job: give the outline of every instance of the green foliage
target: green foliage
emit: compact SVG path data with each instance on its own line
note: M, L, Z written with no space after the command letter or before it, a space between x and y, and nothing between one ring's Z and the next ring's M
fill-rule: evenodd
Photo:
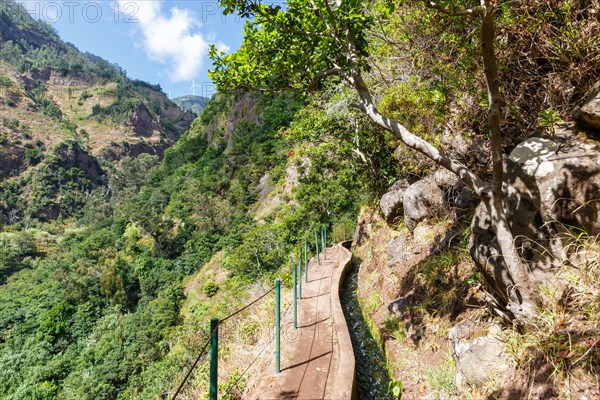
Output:
M403 388L403 382L400 380L393 380L388 383L388 393L394 396L395 399L401 399Z
M455 371L454 361L451 354L447 354L444 364L426 370L426 379L428 384L434 393L437 399L447 399L456 393L456 387L454 383Z
M34 165L40 162L43 156L39 149L31 148L26 150L24 154L24 158L30 165Z
M242 0L224 0L220 3L225 7L225 14L236 13L243 17L252 17L253 23L248 22L244 28L244 42L237 52L227 55L220 52L213 46L209 52L215 67L210 73L211 78L222 88L231 87L276 89L276 88L307 87L316 73L323 73L336 65L342 68L348 68L348 61L343 52L338 49L340 45L334 37L342 27L353 26L354 61L362 68L367 68L368 44L366 37L367 29L374 22L374 16L366 13L360 1L343 2L335 8L319 4L317 10L308 9L304 2L297 0L287 1L285 10L278 6ZM296 32L309 32L302 35ZM279 26L287 29L278 30Z
M554 134L554 126L558 123L562 121L558 114L557 110L550 108L541 113L539 119L538 127L541 129L542 133L548 132L549 133Z
M123 78L118 81L117 88L117 99L114 103L107 106L102 106L98 104L94 105L92 109L92 116L101 122L104 118L109 117L118 123L123 124L129 121L135 108L141 101L137 96L136 87L128 80Z
M62 118L62 113L59 107L54 103L48 100L44 99L43 101L42 99L42 105L44 114L55 120L60 121Z
M82 53L75 46L63 42L50 24L41 20L34 20L23 6L12 0L6 0L0 12L0 18L3 22L4 35L12 39L4 42L0 50L0 59L16 67L21 72L50 68L65 73L69 71L86 71L105 78L113 78L124 75L123 71L117 66L89 53ZM39 40L31 40L32 36Z
M212 297L218 292L219 288L218 284L212 280L208 280L203 284L202 289L203 293L208 297Z
M236 121L236 127L227 141L218 126L220 119L228 115L234 97L218 107L208 106L208 113L215 112L204 126L200 120L166 155L161 166L155 156L126 157L109 178L110 192L90 179L83 170L69 163L83 154L76 143L69 142L59 146L35 168L35 172L19 181L3 181L0 193L0 206L8 219L11 210L21 203L22 223L36 223L31 217L44 219L43 211L82 212L77 226L66 231L56 222L48 223L60 238L44 259L24 248L18 251L7 245L0 262L6 286L0 286L0 397L25 398L32 396L72 399L134 398L143 391L148 398L154 398L167 389L182 367L180 359L167 356L182 325L179 308L183 293L180 281L195 272L217 252L226 248L235 275L221 285L208 281L203 288L208 297L219 291L240 293L244 284L254 277L277 271L288 259L290 235L270 234L265 248L260 251L261 266L248 268L238 254L245 254L248 246L238 249L247 236L252 244L263 241L262 232L284 232L284 225L256 224L249 212L255 206L258 181L267 173L275 169L284 170L287 148L277 132L289 122L302 103L296 95L266 96L255 94L235 101L251 99L254 109L247 111L262 116L255 122ZM70 181L87 192L85 198L73 195L77 192ZM22 233L0 237L15 243ZM18 290L27 291L28 296L15 296Z
M7 76L1 73L0 74L0 87L4 88L8 88L12 86L13 84L12 80Z
M282 240L283 232L281 225L259 224L246 232L242 237L242 244L238 246L224 262L225 266L237 274L248 278L254 280L268 272L272 272L280 268L287 260L287 256L290 250Z
M7 128L10 129L14 130L14 129L18 128L20 123L18 119L7 118L3 118L2 121L2 125Z

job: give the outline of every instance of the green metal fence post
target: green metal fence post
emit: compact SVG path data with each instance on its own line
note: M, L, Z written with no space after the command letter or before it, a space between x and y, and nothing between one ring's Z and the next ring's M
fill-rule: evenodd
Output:
M308 253L307 240L305 237L304 244L304 256L305 274L305 280L308 284Z
M344 222L343 227L343 240L346 241L346 222Z
M319 248L319 243L317 231L315 229L315 243L316 253L318 264L319 265L320 265Z
M337 241L337 225L335 221L333 227L333 232L332 245L334 245Z
M218 328L219 320L216 318L212 318L210 324L211 339L210 346L210 365L209 376L210 382L209 395L210 400L217 400L218 380Z
M323 256L324 260L326 260L326 248L325 233L325 229L323 225L321 228L321 237Z
M277 375L280 371L280 287L281 279L277 278L275 282L276 288L275 295L276 299L275 312L275 372Z
M294 329L297 329L297 266L298 265L294 264L293 271L293 323Z
M351 237L353 240L355 233L355 228L354 221L352 221L351 226Z
M302 297L302 250L300 247L299 252L299 257L298 255L299 264L299 273L298 277L299 285L299 289L298 298L301 299Z

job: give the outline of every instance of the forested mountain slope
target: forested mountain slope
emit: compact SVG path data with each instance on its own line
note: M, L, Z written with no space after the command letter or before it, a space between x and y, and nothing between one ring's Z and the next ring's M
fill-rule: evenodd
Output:
M83 53L59 38L51 26L42 21L35 21L22 7L12 0L3 0L0 9L0 115L2 122L0 129L0 220L11 223L25 219L51 220L72 215L80 208L87 194L99 186L106 186L109 172L121 158L146 153L161 156L165 148L175 141L189 126L193 118L191 114L183 112L163 94L159 86L129 79L121 68L89 53Z

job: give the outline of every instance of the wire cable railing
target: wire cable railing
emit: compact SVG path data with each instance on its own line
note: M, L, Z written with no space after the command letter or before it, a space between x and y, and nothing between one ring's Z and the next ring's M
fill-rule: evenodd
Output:
M175 400L181 393L192 373L210 346L211 352L210 391L210 400L217 400L217 379L216 372L217 366L218 342L219 326L253 306L275 291L276 295L276 309L280 311L279 304L280 300L278 286L281 281L287 281L292 275L296 275L298 266L300 271L299 276L294 281L294 285L302 283L303 261L304 256L304 269L308 283L308 256L311 252L320 266L320 253L323 252L323 260L327 259L325 249L327 245L327 225L323 225L319 236L315 230L315 248L313 253L308 245L308 236L304 241L304 253L300 245L297 259L298 265L294 264L291 271L276 280L276 284L271 286L268 290L249 303L221 319L212 319L210 333L190 368L179 384L170 400ZM257 355L247 366L244 370L229 386L225 391L224 396L228 396L269 347L275 340L275 346L279 347L278 332L279 316L276 316L276 334L270 336L270 338ZM331 234L332 243L336 243L340 239L337 230L338 226L335 222ZM279 373L279 349L276 348L276 373ZM286 314L296 301L296 294L293 301L286 308L282 314ZM354 237L355 223L351 222L350 239ZM346 233L347 223L343 223L343 240L346 241ZM296 313L294 313L294 326L296 326Z

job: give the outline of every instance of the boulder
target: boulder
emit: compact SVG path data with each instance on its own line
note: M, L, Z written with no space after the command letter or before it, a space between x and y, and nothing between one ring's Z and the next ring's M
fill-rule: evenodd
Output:
M403 204L402 204L404 192L409 185L405 179L400 179L394 183L382 197L380 200L380 207L385 219L388 223L392 223L397 217L403 213Z
M403 213L403 198L405 189L399 189L401 190L396 190L385 193L380 200L380 207L382 212L385 219L388 223L392 223L397 217Z
M457 176L453 173L445 168L442 168L435 171L431 176L432 181L440 188L445 189L454 188L459 185L459 180Z
M412 231L419 222L427 217L432 215L443 207L444 203L444 193L440 187L438 187L432 179L425 178L412 184L404 193L403 199L404 211L404 220L407 227Z
M444 206L445 202L445 193L450 193L460 186L458 177L445 169L438 169L437 171L416 182L409 186L407 180L400 180L390 187L387 193L383 195L380 201L380 207L385 218L388 223L393 222L396 217L403 213L406 225L410 230L414 229L419 222L428 216L432 215Z
M566 126L558 128L553 138L537 137L529 138L517 146L508 157L506 168L506 210L517 247L528 264L534 281L539 283L553 276L555 270L565 258L564 250L567 246L569 237L576 237L580 231L569 232L570 226L585 230L590 236L600 234L600 148L591 144L582 143ZM495 288L498 295L505 297L506 291L512 284L507 274L486 207L481 203L477 208L473 219L469 246L472 257L486 276L498 284Z
M507 373L511 362L505 350L505 344L499 337L501 330L499 326L493 324L489 325L480 324L469 320L465 320L457 324L449 331L448 336L456 366L455 384L460 390L469 389L474 386L482 387L492 380L496 380Z
M600 81L593 86L584 103L581 107L576 109L573 113L573 118L582 126L595 129L600 129Z

